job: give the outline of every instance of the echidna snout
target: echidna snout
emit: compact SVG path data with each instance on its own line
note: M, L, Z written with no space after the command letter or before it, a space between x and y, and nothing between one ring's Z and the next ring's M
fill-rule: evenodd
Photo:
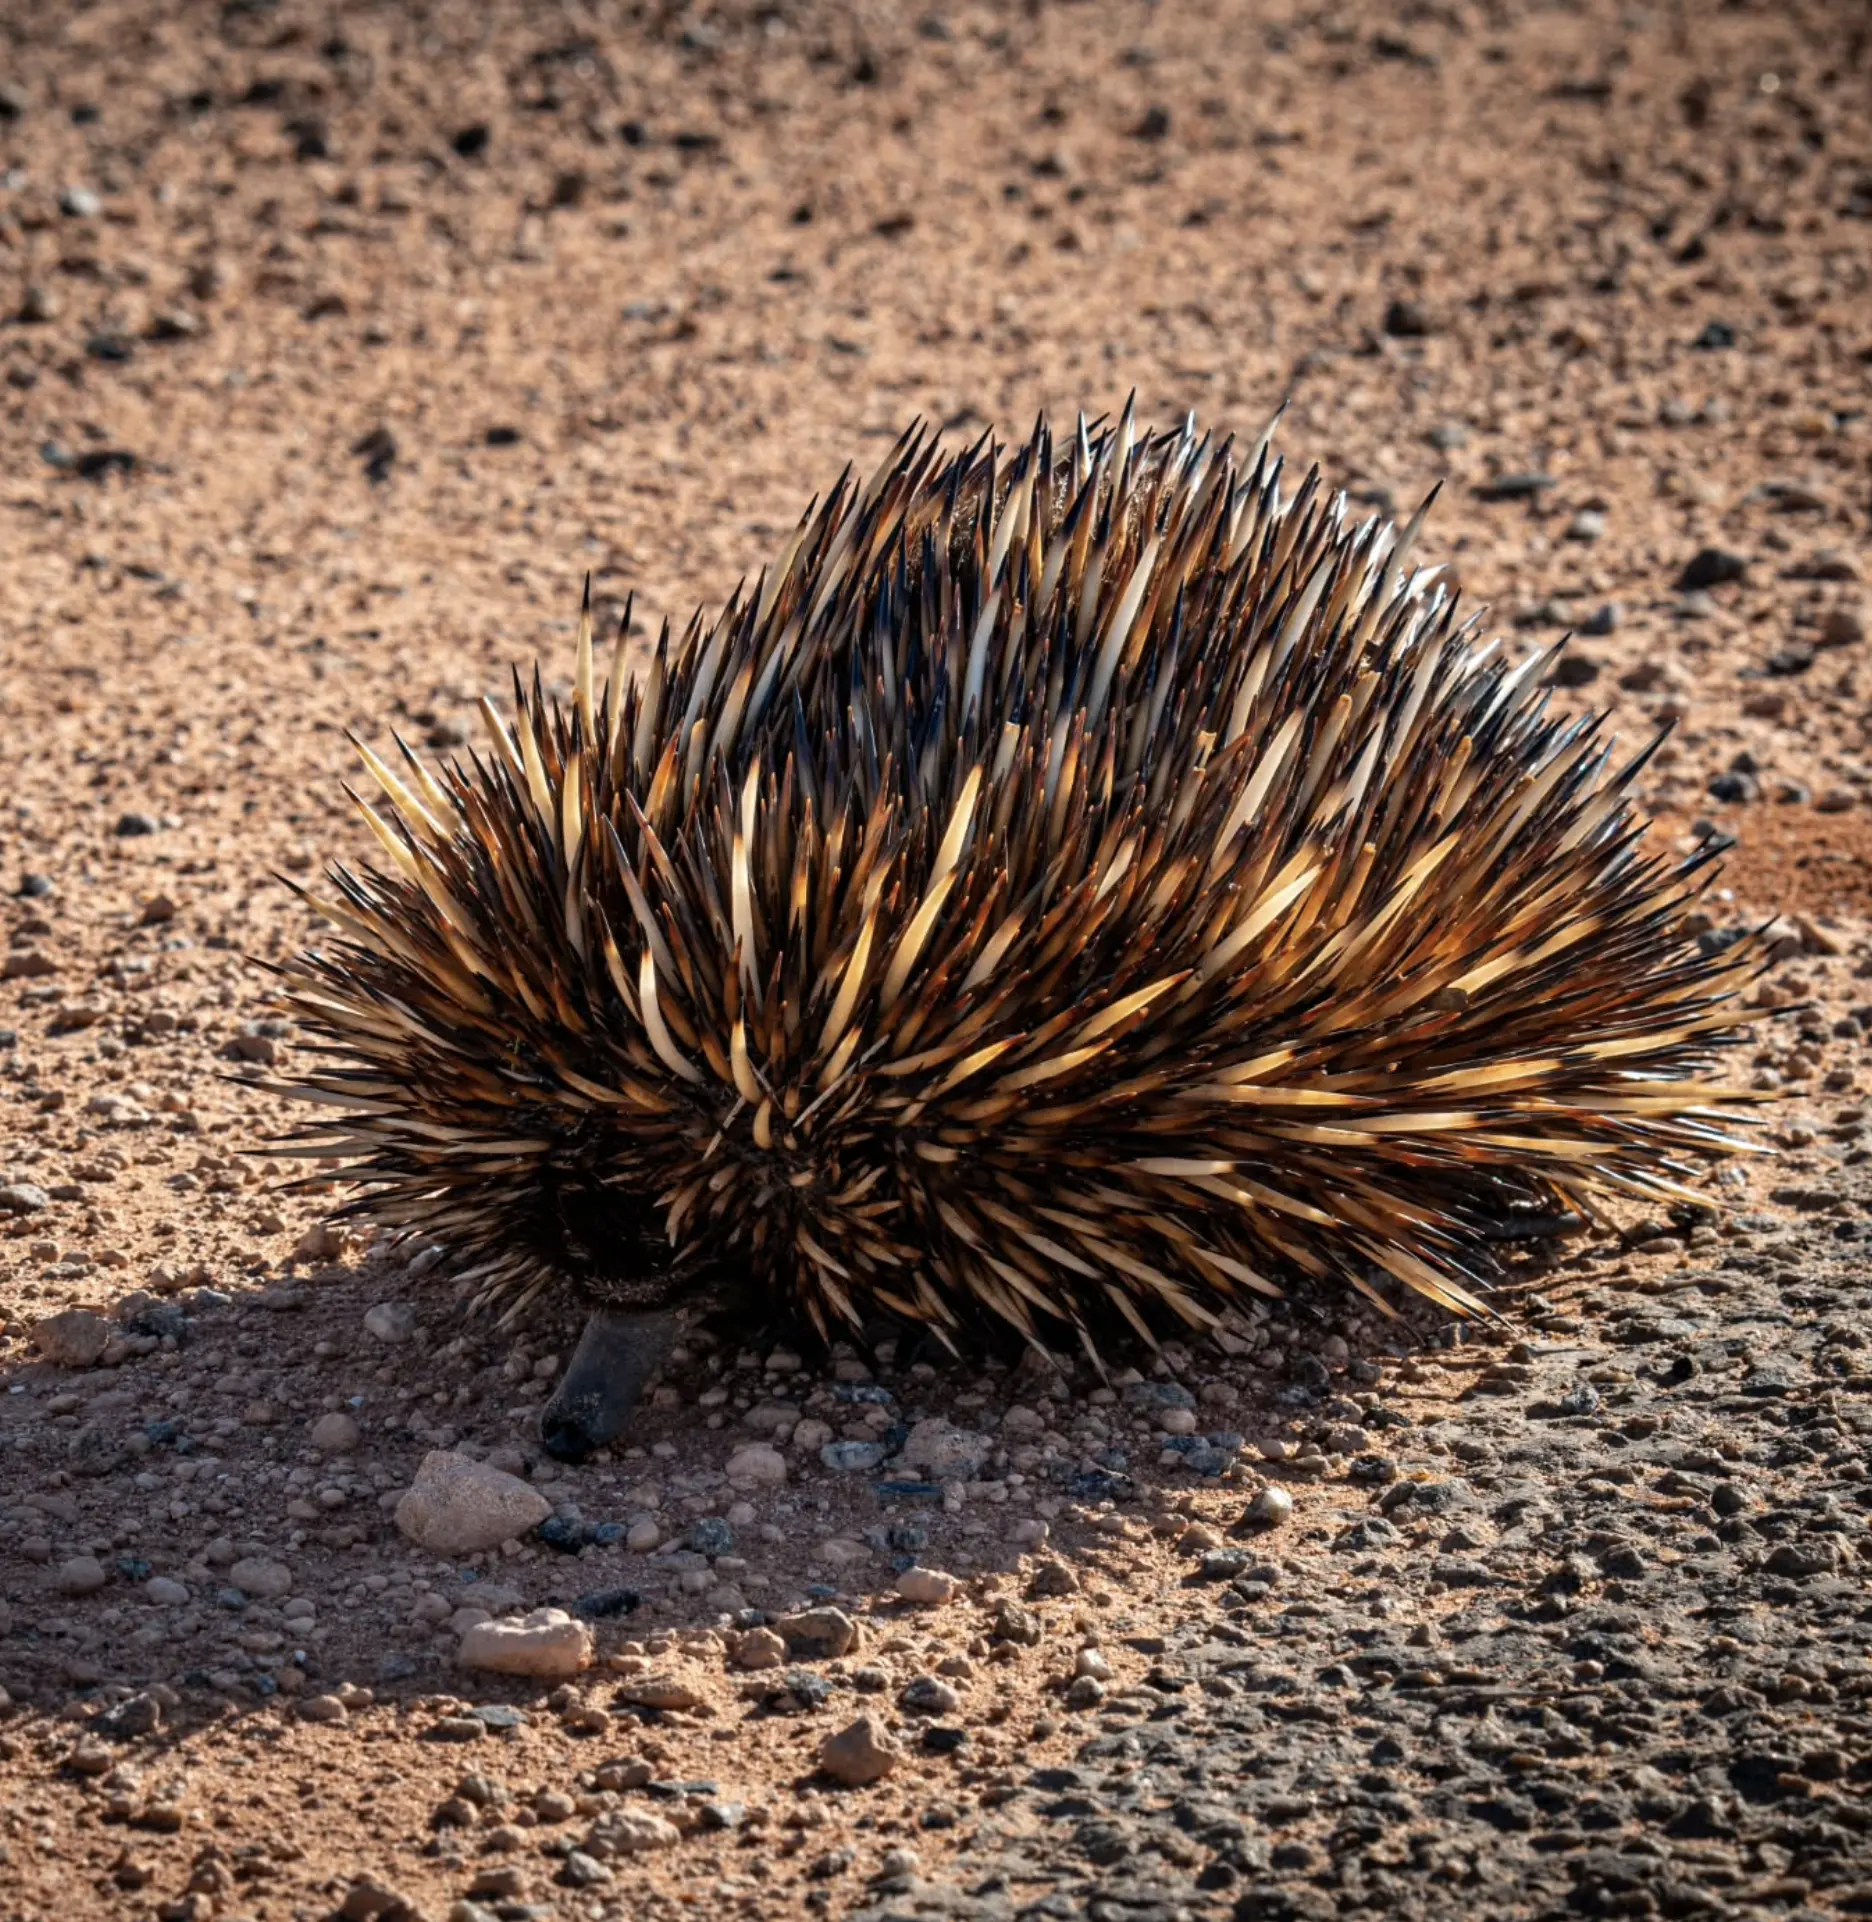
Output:
M564 1376L541 1417L541 1439L548 1453L563 1461L580 1462L616 1437L627 1422L645 1383L671 1349L683 1325L680 1310L637 1312L600 1308L591 1314Z

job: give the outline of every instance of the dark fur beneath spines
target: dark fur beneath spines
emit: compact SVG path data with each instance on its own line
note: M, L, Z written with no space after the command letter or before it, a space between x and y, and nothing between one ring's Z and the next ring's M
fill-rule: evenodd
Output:
M396 767L363 750L390 806L363 807L388 865L333 873L335 938L286 968L286 999L331 1056L300 1090L340 1111L302 1149L345 1158L375 1219L432 1233L469 1257L486 1301L516 1312L551 1287L655 1307L729 1268L829 1330L886 1310L951 1333L979 1309L1037 1339L1105 1304L1143 1328L1157 1306L1200 1324L1235 1295L1340 1279L1386 1308L1398 1285L1469 1311L1493 1272L1488 1239L1512 1209L1564 1219L1607 1189L1680 1200L1684 1173L1730 1146L1717 1111L1748 1097L1704 1080L1759 959L1754 943L1707 955L1683 927L1704 875L1652 852L1600 721L1550 716L1530 664L1485 646L1390 522L1353 525L1311 474L1290 500L1265 441L1245 461L1193 431L1137 438L1127 416L1112 428L952 456L915 431L864 487L843 478L752 591L658 647L632 680L623 637L601 686L584 620L570 701L517 685L513 725L487 708L492 750L433 776L399 741Z

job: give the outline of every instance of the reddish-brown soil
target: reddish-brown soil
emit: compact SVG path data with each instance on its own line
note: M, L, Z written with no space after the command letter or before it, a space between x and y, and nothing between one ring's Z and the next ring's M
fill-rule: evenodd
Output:
M0 1819L0 1917L323 1918L369 1875L438 1920L489 1864L526 1861L504 1901L536 1915L839 1911L906 1839L935 1877L969 1830L920 1818L934 1798L992 1808L1004 1774L1071 1750L1058 1687L1101 1626L1122 1684L1147 1664L1130 1648L1181 1607L1168 1549L1190 1514L1237 1515L1243 1491L1148 1466L1150 1527L1037 1496L1005 1449L958 1513L886 1514L805 1458L698 1586L618 1544L566 1559L537 1546L454 1570L406 1552L384 1509L429 1446L512 1447L556 1503L599 1521L655 1511L667 1544L729 1506L718 1471L768 1358L699 1354L625 1454L573 1474L541 1470L530 1426L567 1328L514 1348L352 1241L311 1242L322 1198L280 1194L260 1150L289 1117L261 1082L296 1063L259 969L315 925L280 881L361 851L346 733L459 744L516 662L565 681L581 577L641 635L749 577L846 461L871 462L919 415L959 438L1122 404L1254 435L1285 399L1282 445L1372 506L1404 512L1441 485L1425 541L1518 651L1577 632L1559 701L1608 709L1630 748L1676 724L1643 780L1664 835L1689 848L1706 819L1737 838L1713 919L1791 918L1772 1001L1821 1003L1802 1038L1767 1027L1749 1072L1809 1095L1774 1124L1785 1146L1856 1131L1860 1030L1829 1024L1869 991L1868 521L1872 519L1872 78L1863 8L1839 3L1244 5L563 5L55 2L0 19L0 925L0 1182L42 1188L47 1205L0 1224ZM731 1606L788 1607L817 1582L859 1616L879 1703L947 1655L963 1660L968 1768L920 1754L866 1801L827 1794L809 1775L825 1718L758 1715L711 1625ZM614 1883L579 1894L550 1881L531 1829L431 1829L462 1774L589 1797L605 1760L717 1783L754 1821L615 1865ZM472 1574L540 1603L633 1583L646 1593L569 1701L461 1675L425 1597L454 1606ZM111 1313L135 1290L154 1316L98 1370L55 1370L33 1357L32 1324L73 1305ZM1176 1356L1228 1427L1275 1446L1296 1432L1250 1369ZM694 1682L697 1710L588 1732L645 1647ZM969 1584L947 1611L906 1622L887 1594L895 1526ZM990 1653L992 1608L1030 1584L1041 1539L1065 1571L1039 1647ZM153 1742L70 1766L99 1708L154 1687L165 1723ZM935 1370L900 1392L984 1422L1039 1384ZM214 1602L235 1556L280 1559L309 1612ZM519 1702L529 1723L463 1751L422 1736L464 1703ZM1277 1338L1383 1360L1391 1333L1332 1311ZM406 1294L421 1304L421 1341L388 1349L362 1330L366 1308ZM365 1433L348 1464L309 1449L310 1423L345 1407ZM1740 577L1691 593L1677 579L1703 548L1740 557ZM296 1720L292 1699L362 1686L343 1725ZM141 1445L90 1474L83 1437L136 1430ZM96 1556L106 1587L62 1594L61 1568ZM152 1572L191 1590L185 1611L145 1599ZM197 1324L179 1349L156 1311L181 1301ZM180 1420L206 1469L168 1453Z

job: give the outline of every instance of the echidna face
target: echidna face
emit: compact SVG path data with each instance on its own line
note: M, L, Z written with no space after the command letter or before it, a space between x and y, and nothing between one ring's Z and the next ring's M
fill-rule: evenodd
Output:
M674 1306L697 1293L700 1272L694 1264L678 1264L662 1227L661 1211L643 1198L588 1177L548 1171L537 1192L530 1232L540 1261L591 1301L615 1308L644 1311Z
M1246 461L1193 431L1140 439L1127 415L1114 428L950 457L919 430L866 485L839 482L749 596L661 641L635 677L624 634L602 685L584 620L570 701L517 685L513 725L486 706L492 752L441 773L360 749L390 808L362 808L389 865L333 875L333 944L286 967L289 1008L337 1059L301 1089L341 1117L294 1152L346 1158L379 1219L429 1232L465 1256L487 1302L517 1313L552 1288L664 1317L712 1264L735 1270L827 1331L883 1310L952 1332L981 1310L1030 1336L1113 1307L1144 1332L1153 1308L1205 1325L1233 1298L1340 1280L1387 1312L1399 1286L1471 1313L1493 1270L1489 1234L1503 1206L1563 1221L1605 1189L1676 1202L1700 1159L1740 1146L1717 1124L1742 1094L1708 1078L1761 958L1756 941L1705 954L1685 924L1712 870L1648 853L1631 789L1645 756L1619 767L1598 720L1548 715L1540 662L1483 643L1432 570L1406 565L1417 530L1350 516L1311 476L1290 495L1265 440ZM599 1317L572 1373L584 1384L635 1378L646 1351L629 1316Z

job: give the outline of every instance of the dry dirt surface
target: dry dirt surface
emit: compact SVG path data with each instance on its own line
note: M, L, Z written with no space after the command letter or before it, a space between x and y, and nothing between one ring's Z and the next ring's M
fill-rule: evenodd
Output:
M1865 680L1872 438L1872 57L1862 5L1405 0L1401 5L550 5L50 2L0 19L0 1919L279 1922L838 1915L1162 1921L1379 1914L1837 1918L1872 1913L1872 1480L1868 1480L1872 762ZM624 1444L575 1470L541 1459L535 1425L570 1324L506 1334L461 1319L443 1251L335 1232L264 1151L289 1115L265 1084L300 1061L261 968L316 927L281 881L362 851L346 733L460 746L516 661L565 681L581 576L642 635L751 575L848 459L869 463L914 416L966 438L1135 393L1142 417L1256 433L1284 398L1283 446L1368 504L1404 512L1441 484L1426 540L1519 652L1573 633L1553 698L1608 708L1633 746L1674 722L1644 781L1667 843L1737 838L1706 938L1782 916L1741 1074L1790 1097L1767 1126L1776 1162L1711 1177L1707 1212L1621 1222L1527 1269L1500 1329L1378 1324L1334 1298L1243 1315L1218 1350L1172 1347L1115 1378L887 1349L815 1358L730 1330L679 1354ZM525 1483L545 1524L496 1549L443 1555L405 1539L392 1511L434 1451L469 1455ZM464 1633L551 1604L581 1669L530 1681L463 1667ZM877 1781L848 1787L821 1769L822 1743L868 1714Z

